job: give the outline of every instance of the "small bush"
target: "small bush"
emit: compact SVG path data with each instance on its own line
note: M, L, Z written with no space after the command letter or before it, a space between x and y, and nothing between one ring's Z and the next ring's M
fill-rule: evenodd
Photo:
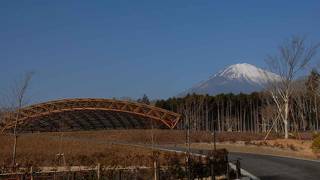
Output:
M316 132L315 131L312 135L312 138L315 139L319 137L320 137L320 133Z
M298 151L298 147L294 146L296 145L291 144L287 144L287 146L290 150L294 151Z
M320 153L320 136L316 136L318 137L314 138L313 142L311 147L314 152L316 153Z
M285 149L285 146L282 144L278 142L275 142L273 146L281 149Z
M177 178L181 178L185 176L185 172L182 167L182 163L180 161L181 159L182 158L177 155L179 154L174 154L166 157L168 157L167 161L168 159L168 168L167 172L169 176L169 177L179 179Z

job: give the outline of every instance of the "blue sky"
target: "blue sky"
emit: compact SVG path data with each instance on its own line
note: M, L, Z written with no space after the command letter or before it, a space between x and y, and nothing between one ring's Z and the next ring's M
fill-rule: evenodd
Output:
M119 0L112 1L62 0L51 1L37 0L19 1L4 0L0 2L0 95L6 94L13 85L13 81L20 78L25 71L36 71L28 95L35 102L60 98L79 97L100 97L107 98L128 96L136 98L145 93L152 98L166 98L177 94L231 64L245 62L262 67L266 67L264 60L268 54L274 54L278 46L284 39L296 34L306 35L311 41L320 42L320 1L281 0L257 1L211 1L163 0L159 1Z

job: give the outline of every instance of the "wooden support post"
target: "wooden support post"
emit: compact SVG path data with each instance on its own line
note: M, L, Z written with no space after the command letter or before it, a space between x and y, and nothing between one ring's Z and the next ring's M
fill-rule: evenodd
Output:
M185 162L186 168L185 167L186 170L187 180L191 180L190 164L190 155L188 152L186 155L186 164Z
M101 167L100 163L98 163L97 168L97 180L100 180L100 175L101 177L100 172L101 174L100 170L101 172Z
M226 176L227 180L230 180L230 168L229 163L228 156L227 154L225 158L226 168L226 174L227 172Z
M119 180L123 179L120 177L122 177L121 168L119 171Z
M159 169L157 160L154 160L154 180L159 180Z
M30 180L34 180L33 173L33 166L31 166L30 171Z
M241 171L240 162L238 159L236 162L236 176L238 180L241 176Z
M138 174L139 172L137 168L135 170L135 180L138 180Z
M75 172L72 172L72 176L71 179L74 180L76 179L76 176L75 178L76 174Z
M212 157L210 164L210 170L211 180L215 180L215 175L214 166L214 162Z

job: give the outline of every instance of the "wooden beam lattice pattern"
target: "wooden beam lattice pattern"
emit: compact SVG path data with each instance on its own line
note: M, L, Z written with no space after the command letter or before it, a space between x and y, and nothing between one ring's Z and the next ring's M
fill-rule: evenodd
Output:
M125 119L127 119L130 126L134 125L131 119L137 119L139 116L141 120L148 119L160 122L170 129L174 128L180 119L180 114L169 111L149 105L134 102L114 100L112 99L94 99L88 98L86 99L66 99L37 104L20 109L18 123L19 126L26 126L35 121L40 121L42 127L47 123L52 125L56 119L65 119L64 114L66 113L74 119L84 119L88 122L78 122L77 126L84 129L88 128L85 124L89 125L89 128L94 126L96 124L101 124L102 128L106 126L106 122L101 121L102 117L107 115L108 124L111 124L115 128L116 124L115 120L118 120L117 124L121 124L121 126L126 126ZM6 120L6 123L2 131L13 129L15 122L14 117L17 117L17 112L13 112ZM119 113L124 113L135 117L125 118L128 115L120 117ZM65 125L72 127L71 123L66 119ZM99 112L111 112L108 114L102 114ZM44 118L47 122L43 122ZM110 113L114 111L114 114ZM92 121L96 120L96 122Z

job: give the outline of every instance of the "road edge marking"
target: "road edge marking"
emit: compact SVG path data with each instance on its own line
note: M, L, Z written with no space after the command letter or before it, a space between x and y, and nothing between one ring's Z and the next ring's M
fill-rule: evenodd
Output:
M240 168L241 174L242 175L243 175L250 178L250 180L259 180L261 179L251 173L242 168ZM229 165L232 169L236 171L236 165L230 162L229 161Z

